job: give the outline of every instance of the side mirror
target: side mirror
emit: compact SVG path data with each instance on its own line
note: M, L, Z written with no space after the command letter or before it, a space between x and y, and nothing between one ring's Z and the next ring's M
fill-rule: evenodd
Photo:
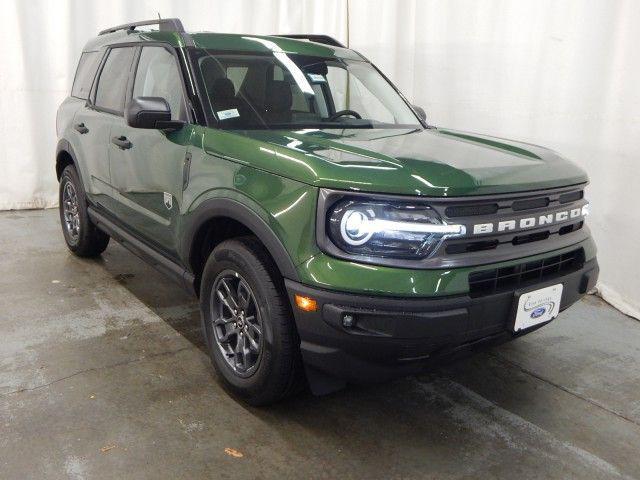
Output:
M171 112L169 104L164 98L158 97L134 97L127 105L125 112L125 118L128 125L134 128L151 129L176 129L182 126L184 122L171 120Z
M426 122L427 117L426 114L425 110L423 108L419 106L413 105L413 107L415 111L422 120Z

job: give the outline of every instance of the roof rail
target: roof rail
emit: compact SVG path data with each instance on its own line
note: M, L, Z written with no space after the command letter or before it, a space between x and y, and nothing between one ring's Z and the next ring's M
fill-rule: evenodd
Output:
M122 30L134 31L136 27L150 25L158 25L160 31L184 33L184 28L179 18L168 18L166 19L160 19L143 21L130 23L117 26L106 29L99 32L99 35L102 35Z
M330 36L326 35L306 34L291 34L289 35L275 35L279 37L283 37L295 39L307 40L318 43L344 48L347 47L334 38Z

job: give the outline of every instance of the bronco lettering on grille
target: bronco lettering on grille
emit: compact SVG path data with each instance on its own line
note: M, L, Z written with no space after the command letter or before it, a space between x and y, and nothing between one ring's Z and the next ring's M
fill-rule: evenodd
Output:
M474 235L491 233L533 228L537 226L543 226L575 219L588 215L588 203L580 208L575 208L568 210L558 211L554 213L546 214L533 217L528 217L517 219L509 219L496 222L475 224L472 230Z

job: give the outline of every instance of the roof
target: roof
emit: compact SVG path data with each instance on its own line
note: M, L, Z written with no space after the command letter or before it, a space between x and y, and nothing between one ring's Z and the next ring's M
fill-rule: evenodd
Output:
M152 30L148 31L132 30L119 30L112 33L104 33L90 40L84 47L84 51L96 50L108 45L122 43L151 41L167 43L175 47L186 47L185 36L191 39L196 47L224 51L266 53L274 51L324 57L335 57L358 60L363 60L362 56L350 49L304 40L274 36L204 32L184 33Z

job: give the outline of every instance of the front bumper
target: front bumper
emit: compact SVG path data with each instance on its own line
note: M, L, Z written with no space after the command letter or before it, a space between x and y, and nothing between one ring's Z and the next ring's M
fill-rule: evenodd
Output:
M341 387L335 383L384 381L394 377L420 372L435 360L450 358L479 347L503 342L526 333L539 327L514 335L510 330L514 309L514 300L518 293L560 283L564 284L561 302L561 311L573 304L595 285L599 272L597 260L594 258L584 263L578 270L541 281L522 285L517 288L474 298L468 295L426 298L381 297L338 292L318 289L287 280L286 285L290 298L301 343L301 351L312 389L318 394ZM318 311L306 312L296 308L294 297L297 294L313 298L318 302ZM342 323L343 315L353 315L357 321L355 327L345 328Z

